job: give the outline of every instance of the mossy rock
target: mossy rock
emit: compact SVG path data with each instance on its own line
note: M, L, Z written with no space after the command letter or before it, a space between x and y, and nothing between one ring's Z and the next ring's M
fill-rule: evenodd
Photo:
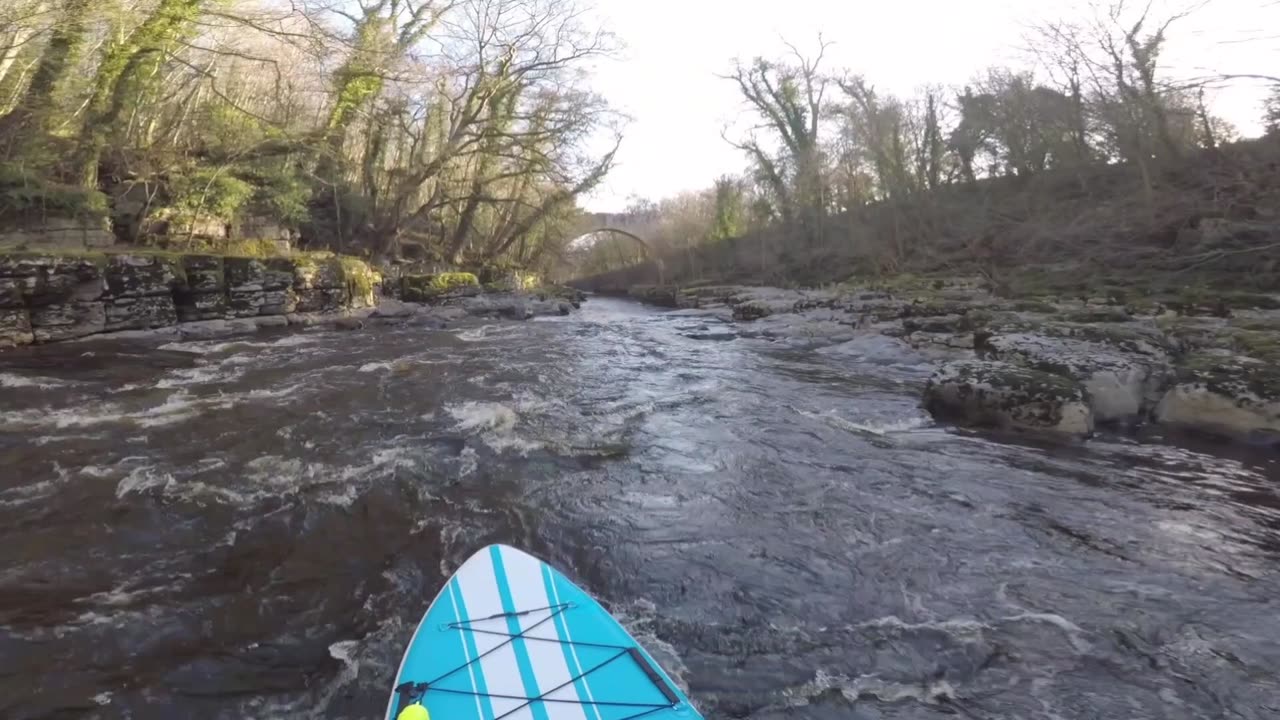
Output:
M214 255L186 255L181 258L181 265L184 271L185 281L184 286L185 290L195 293L206 293L222 291L226 287L224 261L222 257Z
M340 257L338 261L341 265L348 295L353 306L360 307L368 307L374 305L376 301L376 293L383 280L382 275L362 260L350 257Z
M1280 365L1257 358L1233 356L1226 353L1207 352L1190 355L1183 360L1178 369L1178 382L1202 384L1212 392L1228 397L1241 398L1247 394L1266 399L1280 399Z
M1080 383L1065 377L1028 368L997 362L967 360L950 363L937 370L927 383L923 404L935 416L972 425L1055 433L1075 437L1086 437L1092 433L1094 423L1088 395Z
M437 300L447 295L468 292L476 292L481 290L479 281L475 274L467 272L446 272L428 275L406 275L401 278L401 282L403 299L410 302L429 302Z
M294 282L293 287L298 290L325 289L346 289L346 284L342 264L336 257L300 256L294 259Z

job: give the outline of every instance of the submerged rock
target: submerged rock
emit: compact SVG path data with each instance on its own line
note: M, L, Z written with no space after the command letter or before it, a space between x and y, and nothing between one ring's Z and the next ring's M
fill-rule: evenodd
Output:
M1045 432L1079 438L1090 437L1094 428L1094 419L1087 392L1078 382L1056 375L1002 362L966 360L950 363L937 370L929 380L924 395L924 405L935 417L957 421L963 424L1013 430Z
M373 311L371 316L377 318L405 318L413 316L417 312L414 306L402 301L391 299L383 299Z
M333 326L339 330L356 330L365 328L365 322L363 318L350 316L337 318L333 322Z

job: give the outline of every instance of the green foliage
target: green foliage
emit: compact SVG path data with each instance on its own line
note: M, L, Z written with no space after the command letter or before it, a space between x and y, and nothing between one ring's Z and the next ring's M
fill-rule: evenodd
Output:
M446 293L460 289L480 286L480 282L475 274L467 272L446 272L433 275L406 275L401 278L401 283L404 299L413 302L423 302L432 300Z
M716 181L714 189L715 197L714 223L707 238L713 242L741 236L747 230L748 213L745 201L745 194L739 181L731 177L722 177Z
M341 267L348 291L353 299L362 299L366 304L372 302L376 287L382 282L382 275L365 262L357 258L345 256L339 256L338 260Z
M171 176L167 188L171 207L182 217L206 215L226 220L235 218L243 206L253 197L255 190L253 186L221 169L197 168L193 172Z
M446 291L464 287L479 285L479 280L475 274L468 272L446 272L435 275L431 281L431 285L438 290Z
M0 219L31 219L51 216L103 220L109 212L107 195L95 190L90 190L77 186L53 182L25 173L13 166L0 165Z
M254 209L286 225L296 227L306 223L310 217L309 204L314 189L301 175L282 170L260 174L254 178L257 190L251 204Z
M264 239L242 239L227 242L223 244L223 252L226 256L257 258L275 257L287 254L281 252L280 247L275 241Z

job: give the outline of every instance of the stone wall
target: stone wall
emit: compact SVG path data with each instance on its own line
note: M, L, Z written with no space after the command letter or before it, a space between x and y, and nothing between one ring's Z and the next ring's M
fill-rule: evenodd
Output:
M308 313L330 313L375 306L381 277L374 269L356 258L303 256L260 259L256 258L135 252L62 254L0 253L0 348L65 340L107 332L164 327L186 322Z

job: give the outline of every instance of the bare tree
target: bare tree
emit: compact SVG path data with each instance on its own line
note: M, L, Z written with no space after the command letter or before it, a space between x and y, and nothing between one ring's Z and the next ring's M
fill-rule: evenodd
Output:
M814 56L808 56L789 43L790 57L780 62L757 58L747 64L737 63L731 73L724 77L734 82L744 99L760 120L744 139L727 141L746 153L756 167L761 178L774 194L779 215L784 222L799 222L812 232L824 205L823 160L819 131L824 114L824 102L829 81L820 68L830 43L819 37L818 50ZM761 140L759 131L768 131L769 139ZM781 155L771 149L775 143L781 146Z

